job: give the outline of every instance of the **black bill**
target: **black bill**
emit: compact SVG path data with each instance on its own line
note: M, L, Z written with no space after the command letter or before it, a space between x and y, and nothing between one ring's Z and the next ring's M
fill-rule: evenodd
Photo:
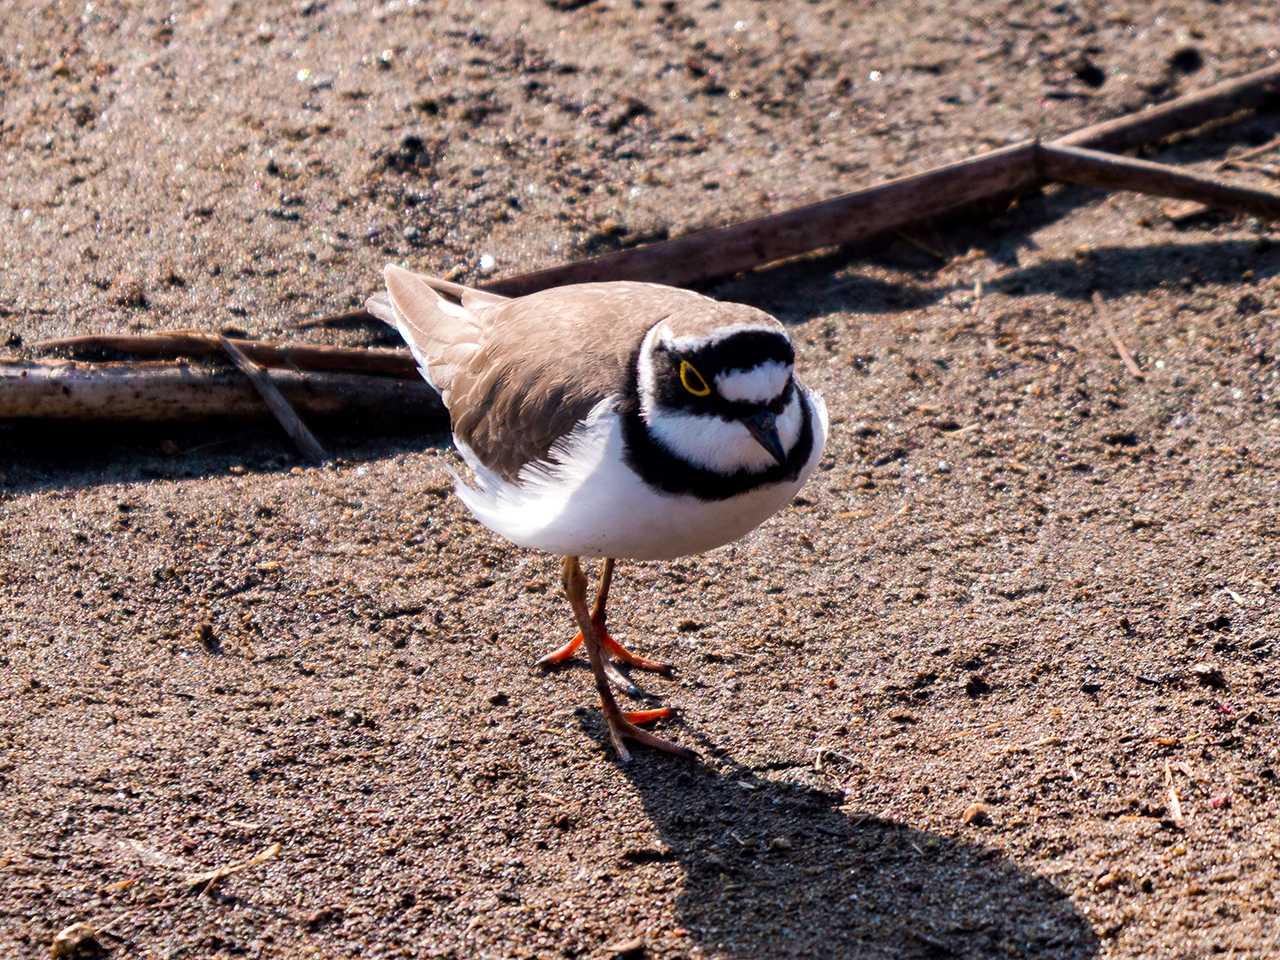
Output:
M785 464L787 457L777 430L775 414L767 411L763 411L741 419L741 421L754 438L780 465Z

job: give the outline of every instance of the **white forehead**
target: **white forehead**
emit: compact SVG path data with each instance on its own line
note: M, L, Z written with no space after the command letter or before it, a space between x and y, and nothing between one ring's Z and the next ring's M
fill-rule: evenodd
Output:
M674 353L691 353L699 351L741 333L756 332L778 334L780 329L775 325L756 322L748 322L721 326L707 334L675 337L671 335L669 327L664 321L657 326L658 337L663 346Z
M732 402L763 403L774 399L782 393L792 373L792 365L774 359L744 370L730 370L715 376L716 388L722 397Z

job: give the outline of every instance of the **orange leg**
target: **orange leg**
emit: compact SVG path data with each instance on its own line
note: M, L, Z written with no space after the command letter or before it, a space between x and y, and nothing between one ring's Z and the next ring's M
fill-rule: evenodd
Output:
M605 650L613 661L628 664L638 669L667 674L671 672L670 664L649 659L629 651L609 634L606 624L606 604L615 564L614 558L606 558L601 576L601 582L590 619L599 635ZM543 657L537 662L538 666L547 667L561 664L570 659L583 643L583 634L580 630L569 642ZM621 676L610 664L606 664L606 670L615 681ZM635 691L634 686L627 681L620 685L629 692Z
M576 557L565 557L563 568L564 588L585 641L603 711L615 749L621 762L628 762L631 756L623 741L628 740L688 759L698 759L694 751L653 735L636 725L669 716L671 711L667 708L624 713L618 706L610 686L610 679L605 667L606 660L598 630L586 605L586 578Z

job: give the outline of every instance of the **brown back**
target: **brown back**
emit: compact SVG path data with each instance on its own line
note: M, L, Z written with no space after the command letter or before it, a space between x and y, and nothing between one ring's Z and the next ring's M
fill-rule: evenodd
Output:
M710 301L692 292L648 284L616 282L554 288L476 312L483 331L477 349L466 364L456 369L449 387L454 432L486 466L505 479L514 479L525 464L545 459L553 444L573 429L603 398L624 392L633 376L632 363L647 330L666 317L697 310Z
M625 393L635 376L634 362L646 332L663 319L676 338L702 338L735 324L781 326L766 313L744 305L719 302L688 290L639 282L605 282L558 287L508 301L465 289L461 294L465 309L438 296L434 280L390 266L386 273L395 322L450 411L454 433L486 467L505 479L514 480L524 465L545 459L555 442L570 432L603 398Z

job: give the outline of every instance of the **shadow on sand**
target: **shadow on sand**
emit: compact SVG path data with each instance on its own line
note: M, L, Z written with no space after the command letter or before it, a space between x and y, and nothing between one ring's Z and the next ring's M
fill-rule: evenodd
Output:
M1091 927L1060 888L1016 865L992 847L952 839L865 814L844 812L840 794L769 779L729 761L721 773L705 765L683 764L641 752L626 770L648 813L685 875L679 906L681 920L693 940L708 953L732 957L939 958L1042 957L1057 960L1082 960L1096 955L1100 945Z
M33 424L0 427L0 493L23 494L57 490L87 489L102 485L181 480L225 475L233 471L251 473L284 473L297 466L309 467L276 424L209 423L156 426ZM352 428L326 429L320 423L315 431L330 454L350 462L367 461L449 445L449 436L438 430L387 432L381 425L371 425L368 433L356 433Z

